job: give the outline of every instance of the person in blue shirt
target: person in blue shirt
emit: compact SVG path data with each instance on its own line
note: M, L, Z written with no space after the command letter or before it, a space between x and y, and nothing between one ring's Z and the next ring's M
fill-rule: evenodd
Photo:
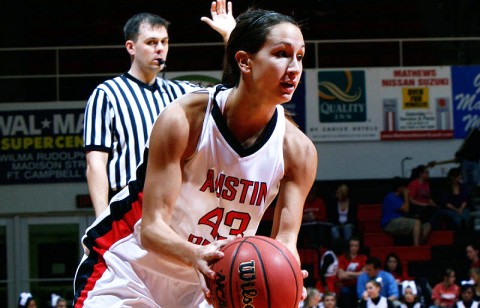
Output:
M406 184L399 176L392 179L392 190L385 197L383 202L381 224L383 230L388 233L394 235L412 235L413 245L417 246L421 244L421 241L425 242L430 234L431 226L428 222L422 224L419 219L408 217L410 206Z
M357 280L357 295L359 300L364 299L368 297L366 290L366 285L368 281L374 280L378 282L381 286L380 295L392 301L397 301L399 297L399 291L397 283L394 277L389 273L381 270L381 262L379 258L373 257L369 257L366 262L365 268L365 272L360 275Z

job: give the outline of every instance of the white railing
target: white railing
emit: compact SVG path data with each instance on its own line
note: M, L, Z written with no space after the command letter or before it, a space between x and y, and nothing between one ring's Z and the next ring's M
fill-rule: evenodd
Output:
M102 73L94 74L90 73L84 74L60 74L59 51L86 50L117 49L122 50L126 47L122 45L98 45L96 46L69 46L47 47L35 47L13 48L0 48L0 53L4 52L27 51L35 52L36 51L55 51L55 74L13 75L0 75L0 79L33 78L49 78L58 76L67 77L108 76L121 72ZM330 44L361 44L394 43L398 44L398 66L404 66L404 43L409 43L418 42L422 43L427 42L459 42L480 41L480 37L440 37L438 38L403 38L381 39L370 39L326 40L307 40L306 44L313 44L315 49L315 54L318 55L321 45ZM178 47L190 47L221 46L224 44L219 42L217 43L178 43L169 45L173 48ZM315 68L319 68L318 57L315 57Z
M12 74L4 69L0 69L0 80L5 79L21 79L56 78L57 96L59 91L61 78L92 77L105 77L117 75L123 72L125 67L119 68L118 72L104 72L100 66L97 72L93 73L89 72L85 73L61 73L65 71L61 66L63 65L60 60L60 53L66 51L113 50L111 49L122 50L126 47L122 45L101 45L97 46L69 46L47 47L0 48L0 68L6 66L2 64L2 61L9 61L5 54L11 52L52 52L55 58L51 60L55 67L47 70L55 73L23 74ZM398 58L390 66L405 66L405 43L457 43L480 42L480 37L439 37L437 38L403 38L381 39L364 39L332 40L307 40L306 42L310 49L312 45L315 51L314 63L309 65L308 68L327 68L324 64L320 67L319 59L321 58L322 46L335 44L340 45L367 44L371 45L372 50L375 50L375 44L381 47L385 43L398 45L393 49L398 51ZM200 48L208 46L224 46L220 41L213 43L179 43L170 45L171 49L180 48ZM477 52L480 47L477 47L469 53L477 56ZM439 52L436 50L432 50L432 55ZM65 64L69 60L62 59ZM440 65L444 63L435 63L435 65ZM365 54L365 48L361 50ZM363 66L369 67L368 63ZM352 53L355 52L352 46ZM420 62L419 65L425 65ZM367 52L371 49L367 48Z

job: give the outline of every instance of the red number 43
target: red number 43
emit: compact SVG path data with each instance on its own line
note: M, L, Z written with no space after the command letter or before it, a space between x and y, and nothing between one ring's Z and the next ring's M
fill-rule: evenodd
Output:
M198 223L201 224L206 225L212 228L210 233L212 237L216 240L225 239L226 237L219 234L219 229L222 224L230 227L229 235L235 236L240 234L243 235L247 228L251 219L250 214L242 212L232 211L225 213L225 210L222 208L217 208L205 214L202 218L200 218ZM189 240L194 243L199 244L206 245L210 243L207 239L203 239L193 235L190 235ZM239 224L237 228L233 228L233 225L237 220Z

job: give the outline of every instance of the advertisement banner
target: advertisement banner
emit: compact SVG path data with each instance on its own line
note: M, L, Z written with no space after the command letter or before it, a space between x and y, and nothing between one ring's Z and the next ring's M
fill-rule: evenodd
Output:
M83 128L84 109L52 109L48 110L34 110L0 111L0 170L0 184L52 183L57 182L78 182L85 181L85 174L86 164L82 138Z
M376 81L377 87L371 89L378 93L378 97L381 97L382 115L382 130L380 136L382 140L404 140L427 139L448 139L453 138L453 128L450 67L410 67L408 68L392 68L376 69L373 77L380 78Z
M452 92L453 102L455 138L465 138L470 130L475 127L480 127L480 66L452 66Z
M345 69L317 70L309 69L307 73L307 82L306 134L313 140L319 142L338 141L379 140L380 123L381 119L372 99L369 95L369 81L370 69Z
M313 141L346 141L391 140L447 139L453 138L453 121L450 67L414 67L410 68L379 68L357 69L320 70L308 78L307 97L307 133Z

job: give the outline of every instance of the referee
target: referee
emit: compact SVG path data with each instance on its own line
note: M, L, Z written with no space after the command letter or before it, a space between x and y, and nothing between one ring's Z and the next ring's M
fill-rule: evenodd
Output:
M166 80L156 75L164 69L169 47L168 21L157 15L149 13L140 13L130 18L124 26L125 46L131 58L131 65L128 72L99 84L90 96L85 109L84 130L84 143L86 154L87 167L86 174L90 195L97 218L107 208L110 198L124 187L130 180L135 179L135 170L142 157L147 140L157 117L173 100L200 87L185 81ZM216 0L211 5L212 19L204 17L201 19L222 35L225 42L235 25L230 2L227 9L225 0Z

